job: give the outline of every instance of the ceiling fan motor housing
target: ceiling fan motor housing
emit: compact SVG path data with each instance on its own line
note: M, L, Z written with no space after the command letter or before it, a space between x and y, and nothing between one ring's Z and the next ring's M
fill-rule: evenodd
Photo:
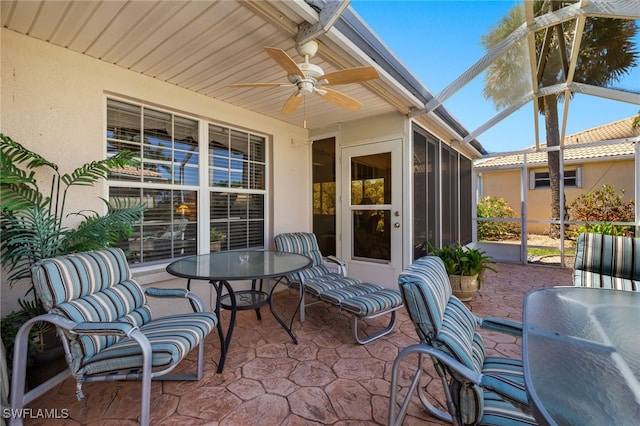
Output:
M314 64L307 62L302 63L298 64L298 66L304 75L302 76L292 74L288 74L288 78L291 83L296 84L302 93L307 94L311 94L315 85L320 85L317 78L325 74L322 68Z

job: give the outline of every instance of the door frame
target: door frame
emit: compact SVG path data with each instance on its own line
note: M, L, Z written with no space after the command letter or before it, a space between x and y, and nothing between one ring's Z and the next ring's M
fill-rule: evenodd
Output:
M374 142L340 147L340 154L339 183L341 196L340 209L339 233L342 237L338 240L340 257L346 262L349 275L367 282L375 283L387 288L397 288L397 277L401 272L404 265L405 250L403 249L406 236L405 222L408 217L405 211L403 160L403 138L393 138ZM370 155L391 152L391 174L392 184L391 193L392 197L390 205L384 205L383 210L389 209L391 213L391 245L390 250L391 258L389 262L368 261L363 259L352 259L352 212L358 206L351 206L350 198L351 194L351 158L366 155ZM397 221L399 228L393 226Z

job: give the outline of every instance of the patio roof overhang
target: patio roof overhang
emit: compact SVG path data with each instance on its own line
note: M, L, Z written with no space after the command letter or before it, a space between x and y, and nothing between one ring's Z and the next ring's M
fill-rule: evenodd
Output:
M474 157L487 153L476 138L528 103L548 94L564 94L565 98L561 137L564 138L571 93L582 93L640 105L640 96L636 93L576 83L570 71L564 83L549 87L538 87L535 54L529 54L531 90L471 133L445 108L445 102L515 44L526 39L529 52L534 52L534 32L571 20L576 20L576 37L568 61L570 70L575 68L585 21L590 16L639 20L640 16L639 2L632 0L591 1L584 0L540 17L534 17L532 1L525 2L526 20L518 29L435 96L398 59L349 5L350 0L317 0L200 2L196 1L172 2L153 1L141 2L114 1L106 2L30 2L3 0L1 6L3 27L202 94L281 120L315 129L394 111L407 115ZM229 88L230 84L245 81L287 82L284 72L263 50L264 46L282 48L296 61L295 44L312 39L322 44L314 62L328 72L356 66L375 66L381 78L362 83L340 86L341 91L363 103L361 110L347 113L315 96L306 97L302 108L290 115L282 115L280 109L291 93L283 88ZM534 106L533 119L538 130L538 114Z
M281 120L301 126L306 122L310 129L318 129L339 123L396 111L406 115L433 99L433 94L404 66L349 5L349 1L296 0L260 2L246 1L205 2L197 1L170 2L156 1L134 2L120 0L105 2L44 1L34 2L3 0L0 5L3 27L94 58ZM250 81L287 82L285 72L263 50L264 45L285 50L296 62L301 59L295 50L296 42L314 39L320 43L320 50L312 61L328 72L356 66L375 66L381 78L359 84L342 85L339 90L360 101L364 106L356 112L347 112L315 96L307 96L301 108L289 115L281 115L281 107L292 93L285 88L230 88L229 84ZM429 114L414 119L434 132L447 141L462 140L470 134L442 105ZM470 140L463 150L474 158L486 152L476 140Z

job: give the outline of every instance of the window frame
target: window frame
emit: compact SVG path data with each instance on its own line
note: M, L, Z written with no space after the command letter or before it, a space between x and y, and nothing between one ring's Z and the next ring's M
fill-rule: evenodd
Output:
M258 193L262 198L261 227L262 240L249 245L250 238L246 238L248 243L245 247L237 247L233 249L265 249L269 238L270 186L271 137L263 133L236 127L197 115L171 109L154 104L107 94L104 98L105 117L104 121L103 142L105 149L105 156L110 155L109 142L114 139L109 137L108 131L110 127L108 113L111 101L128 104L140 108L140 116L144 117L145 108L163 113L169 114L174 118L196 121L198 138L197 147L198 160L196 170L197 184L176 183L172 173L172 179L167 182L149 182L142 178L129 180L106 179L107 196L111 197L113 187L125 190L140 190L140 195L149 190L159 190L179 192L184 191L195 192L195 212L193 218L189 218L189 223L195 222L195 241L195 252L183 254L177 252L172 243L172 251L168 257L147 261L142 257L141 261L135 262L130 252L128 257L134 267L158 264L165 264L183 255L200 254L208 253L213 249L210 239L210 231L212 226L210 198L212 192L234 192L245 196ZM209 165L209 129L210 125L228 129L229 133L237 132L246 135L250 144L257 143L262 145L263 167L262 175L263 189L247 188L217 187L209 180L213 174L213 165ZM141 241L148 237L143 234L144 222L137 224ZM175 226L178 215L171 213L171 227ZM129 240L120 244L124 250L129 248ZM141 133L145 127L144 118L140 118ZM175 162L175 152L172 150L172 162ZM255 215L256 210L247 213ZM246 223L251 220L247 216ZM248 181L253 176L247 176Z
M529 190L544 190L550 188L549 168L545 169L529 169ZM582 166L575 167L565 168L564 173L564 188L583 188L583 179ZM540 182L546 182L545 186L538 184ZM540 174L546 174L546 177L539 177ZM571 176L567 176L568 172L575 175Z

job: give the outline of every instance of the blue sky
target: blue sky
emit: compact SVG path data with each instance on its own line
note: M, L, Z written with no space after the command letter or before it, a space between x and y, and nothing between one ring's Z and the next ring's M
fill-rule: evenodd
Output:
M402 1L352 0L351 5L396 55L399 59L435 96L486 53L480 44L481 36L488 33L516 2L508 0L424 0ZM570 100L566 134L574 133L634 115L640 110L640 106L579 94ZM476 137L488 152L500 152L522 149L535 144L535 135L533 106L530 102L492 128ZM480 75L445 102L444 106L471 132L498 113L491 102L482 97L483 79ZM631 73L615 85L627 89L640 90L640 65ZM545 137L542 127L539 140L544 143ZM640 35L635 41L640 51ZM558 107L562 114L563 104ZM544 123L540 116L540 126Z

